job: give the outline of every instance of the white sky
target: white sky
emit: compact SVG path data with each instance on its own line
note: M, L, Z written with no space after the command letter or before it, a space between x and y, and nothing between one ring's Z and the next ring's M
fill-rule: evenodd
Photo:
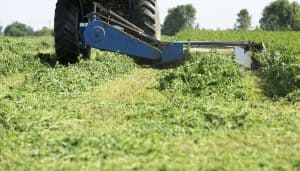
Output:
M197 11L197 23L199 23L201 28L212 28L214 29L219 28L224 29L228 28L232 28L235 22L236 18L236 14L243 8L247 8L252 16L253 27L254 26L258 25L261 14L264 7L274 0L158 0L160 5L161 17L161 23L167 14L169 8L174 7L180 4L192 4L196 7ZM57 0L0 0L0 25L5 26L10 23L14 21L19 21L32 26L36 29L42 28L43 26L52 27L53 23L55 4ZM294 0L296 1L300 3L300 0Z

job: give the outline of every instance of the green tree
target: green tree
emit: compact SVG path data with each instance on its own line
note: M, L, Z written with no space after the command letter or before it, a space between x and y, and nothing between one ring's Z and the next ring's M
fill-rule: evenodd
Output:
M291 5L292 12L293 24L292 26L293 30L298 31L300 30L300 6L297 2L293 2Z
M234 27L237 30L249 30L251 26L251 18L252 18L249 13L247 9L242 9L237 15L238 18L237 19L236 23Z
M164 22L162 30L162 33L168 35L173 35L185 28L191 28L193 27L195 23L196 9L190 4L186 5L180 5L174 8L172 8L168 10L168 14Z
M38 30L35 32L34 33L35 36L49 36L54 35L53 29L47 28L48 27L44 27L40 30Z
M300 24L299 18L300 16L300 6L299 4L295 2L291 3L287 0L277 0L273 2L270 5L266 6L263 12L263 16L261 20L260 21L261 28L262 28L266 30L271 30L273 31L278 30L299 30Z
M2 32L3 26L0 26L0 35L2 35Z
M26 25L19 22L15 22L11 24L6 27L4 31L5 36L13 36L17 37L24 36L29 36L33 35L34 32L32 28L31 27Z

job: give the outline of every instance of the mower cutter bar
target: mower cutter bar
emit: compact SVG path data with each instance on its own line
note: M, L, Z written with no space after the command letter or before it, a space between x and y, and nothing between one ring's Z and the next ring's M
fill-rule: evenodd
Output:
M180 41L177 43L183 43L186 48L204 48L211 49L224 48L222 49L229 48L235 48L237 47L245 49L247 51L262 52L265 48L264 44L262 43L257 43L246 41L239 42L229 41L225 42L227 41L222 42L220 40L219 42L215 41Z
M124 18L110 10L106 9L98 3L94 3L94 8L93 12L87 15L88 19L88 24L81 27L82 37L86 45L98 49L120 53L140 58L150 60L160 64L172 63L182 61L184 60L184 49L190 49L196 51L200 50L202 52L208 52L219 48L228 51L234 51L234 53L244 57L251 56L251 51L260 52L264 50L264 44L257 44L250 42L213 42L203 41L195 42L197 41L175 42L171 43L167 42L162 42L151 36L146 35L143 30Z
M85 43L89 46L99 49L108 51L117 52L144 59L152 60L160 64L172 63L182 61L184 60L184 49L189 48L216 48L220 47L231 48L244 55L249 56L249 51L254 51L261 52L264 48L263 44L257 44L249 42L196 42L192 41L188 42L175 42L171 43L165 42L161 42L155 39L151 39L146 35L141 35L141 37L137 37L129 34L118 28L100 20L94 20L87 25L84 29L84 37Z

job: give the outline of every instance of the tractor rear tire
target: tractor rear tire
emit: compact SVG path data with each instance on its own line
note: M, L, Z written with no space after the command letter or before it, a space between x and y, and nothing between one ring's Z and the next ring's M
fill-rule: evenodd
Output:
M55 16L54 28L55 36L55 46L57 58L60 63L64 65L72 64L78 62L78 57L81 52L83 54L84 58L89 59L90 57L90 47L81 48L80 41L80 37L79 32L81 16L80 11L80 7L77 0L58 0L56 5Z
M83 47L80 49L80 53L81 53L84 60L90 60L91 58L91 47Z
M139 27L144 30L147 35L154 37L159 40L160 40L161 36L160 21L159 14L159 10L157 0L135 0L133 6L133 14L134 23Z

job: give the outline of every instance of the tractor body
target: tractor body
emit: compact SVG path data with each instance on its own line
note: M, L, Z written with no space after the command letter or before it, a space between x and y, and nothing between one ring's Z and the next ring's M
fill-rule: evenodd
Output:
M56 51L59 61L63 64L75 63L80 53L86 58L90 58L91 47L102 50L122 53L139 59L151 61L158 64L176 63L184 60L184 48L223 48L242 49L242 55L247 56L251 55L250 51L258 52L264 49L263 44L257 44L249 42L170 42L160 42L160 26L158 5L156 0L113 0L109 1L101 0L58 0L55 15L55 35ZM238 50L240 55L241 50Z
M91 54L91 46L85 42L84 33L86 26L95 20L103 21L111 26L121 28L123 32L138 38L143 37L142 34L150 37L148 38L159 40L160 38L160 29L159 12L156 0L112 0L108 1L104 0L58 0L56 5L54 26L55 38L55 44L56 52L59 62L63 64L73 63L77 62L79 54L82 54L84 58L89 58Z

